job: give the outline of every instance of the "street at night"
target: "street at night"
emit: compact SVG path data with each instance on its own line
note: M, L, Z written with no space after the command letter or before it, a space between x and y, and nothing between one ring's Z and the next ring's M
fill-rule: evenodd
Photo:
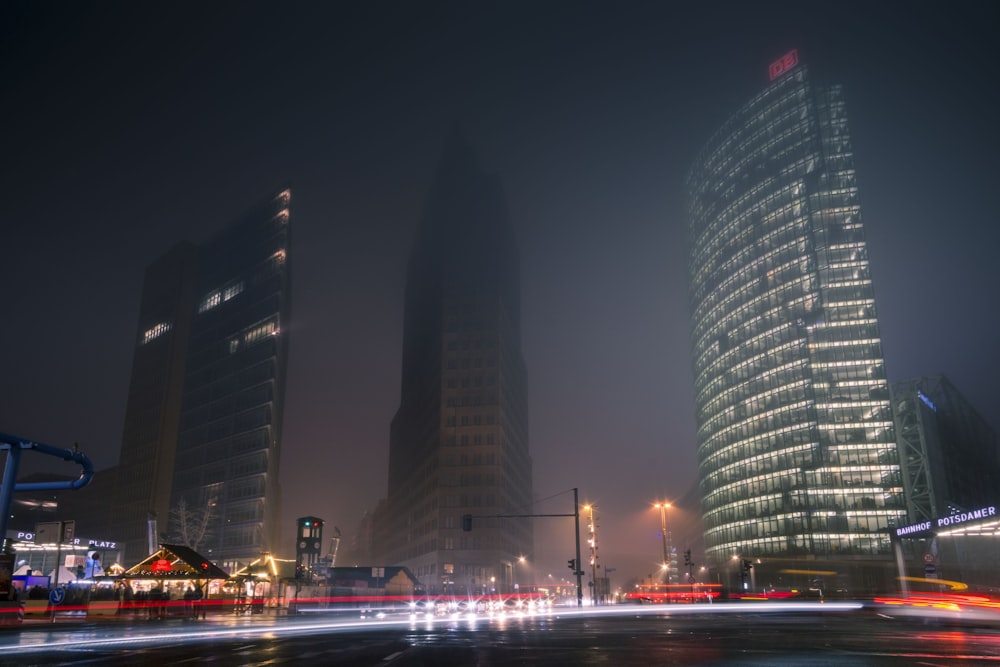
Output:
M713 605L615 606L597 609L556 608L536 615L461 616L427 619L410 617L409 613L363 618L356 613L320 618L217 617L205 622L187 621L37 625L0 634L4 665L72 665L95 664L132 665L203 663L230 665L332 664L353 666L470 665L826 665L972 664L1000 660L1000 621L961 621L946 614L897 615L896 611L853 602L787 603L717 603Z
M0 228L9 260L0 293L0 666L5 665L601 665L931 665L1000 662L1000 328L997 206L1000 2L660 0L214 0L207 2L8 0L0 5L0 62L4 83Z

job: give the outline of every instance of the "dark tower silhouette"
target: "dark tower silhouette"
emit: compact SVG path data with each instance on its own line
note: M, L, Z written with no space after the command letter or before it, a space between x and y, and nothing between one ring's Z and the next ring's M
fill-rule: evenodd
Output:
M150 537L154 543L164 534L198 550L225 569L232 570L277 547L279 500L278 477L288 346L287 326L290 318L289 211L291 191L284 190L272 196L201 244L181 243L149 266L145 276L119 466L107 524L125 541L127 558L137 559L149 553L147 518L155 517L157 534ZM187 530L178 527L182 513Z
M520 341L519 259L498 177L483 172L470 148L457 129L451 135L430 191L409 260L405 300L401 401L391 427L387 502L380 511L376 539L377 557L386 564L408 566L430 590L507 590L512 585L513 563L532 549L532 527L528 519L498 517L530 511L532 474L528 443L527 382ZM462 515L478 516L471 531L462 531Z

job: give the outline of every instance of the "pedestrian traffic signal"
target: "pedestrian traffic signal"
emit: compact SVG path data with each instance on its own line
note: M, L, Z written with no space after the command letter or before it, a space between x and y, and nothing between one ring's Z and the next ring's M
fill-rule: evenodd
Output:
M569 559L568 562L568 567L575 572L577 568L575 559Z

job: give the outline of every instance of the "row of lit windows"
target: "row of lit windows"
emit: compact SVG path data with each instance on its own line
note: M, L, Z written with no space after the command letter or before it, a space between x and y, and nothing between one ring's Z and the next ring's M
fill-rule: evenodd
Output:
M788 409L792 406L805 405L804 401L811 399L808 378L801 378L789 383L760 394L754 395L738 402L722 401L714 401L711 405L715 410L698 410L699 424L715 423L714 431L747 419L748 417L759 418L775 410Z
M720 353L736 348L735 344L714 345L719 341L738 343L783 324L793 323L797 325L804 324L807 316L817 309L818 299L813 275L806 275L793 283L789 283L750 299L736 299L735 307L727 312L713 313L719 317L715 320L702 320L695 338L695 350ZM698 368L703 368L713 359L698 357Z
M198 307L198 313L204 313L238 296L244 290L244 283L240 281L223 288L211 291L203 298Z
M758 117L758 123L747 123L737 128L730 136L731 140L726 142L717 149L717 156L720 151L724 157L713 166L712 175L717 182L726 183L736 181L739 175L746 172L748 166L758 162L765 156L782 152L782 148L789 143L800 143L803 136L810 137L813 122L809 112L811 107L806 101L794 107L787 106L787 100L780 100L777 104L786 103L785 108L791 112Z
M721 267L702 277L694 292L694 299L699 303L704 299L712 296L718 288L728 293L738 286L758 279L769 271L790 261L806 257L808 249L805 238L802 234L790 234L781 238L781 242L768 250L751 257L742 264L728 261ZM784 229L801 230L801 221L792 220Z
M745 404L739 404L712 416L706 421L700 424L698 429L699 439L709 445L717 438L723 438L738 433L750 435L778 429L797 421L806 421L808 414L807 408L814 406L812 400L807 400L802 391L798 402L789 404L773 403L775 407L758 412L746 410Z
M711 152L705 151L708 157L701 157L701 163L717 172L721 170L719 166L726 163L740 136L740 131L745 124L747 116L753 113L758 113L758 123L768 116L764 111L799 104L806 100L805 67L801 66L790 75L765 88L755 96L719 130L713 136L709 144L712 148Z
M843 346L825 347L812 350L810 357L815 364L856 360L868 360L881 358L881 347L877 344L862 344L852 345L848 344Z
M796 124L809 115L810 103L805 94L805 89L801 87L794 95L781 94L777 91L769 91L769 99L766 108L756 114L754 122L747 122L741 116L739 125L733 127L731 123L723 127L719 134L729 131L724 140L712 151L709 158L704 161L707 169L716 180L723 178L723 174L732 173L732 164L739 158L753 151L754 147L764 139L768 128L774 126L786 126L790 120ZM753 102L744 107L744 112L748 112L755 106Z
M724 539L728 541L741 541L764 537L807 535L821 535L832 531L841 534L876 533L886 530L893 525L898 515L894 512L882 510L869 510L831 512L795 512L757 518L750 516L736 516L706 530L706 539Z
M812 457L809 448L803 447L800 452L785 450L773 456L762 456L747 465L733 464L706 477L703 481L704 489L722 489L731 484L752 483L758 479L787 472L793 468L810 465ZM816 470L819 483L828 488L865 486L875 485L880 487L891 486L899 486L901 482L899 467L892 462L880 465L843 465L825 466Z
M710 316L713 305L720 303L727 303L742 296L745 302L749 296L766 294L771 289L793 278L811 273L813 269L811 257L806 253L806 245L803 237L797 236L780 246L743 265L733 274L729 275L718 285L710 286L710 294L701 303L706 305L709 309L705 316ZM733 319L731 314L727 319Z
M764 199L753 199L748 195L743 196L712 219L712 223L699 231L699 236L704 237L704 241L696 240L694 246L695 250L694 261L697 265L706 264L711 266L717 263L720 254L733 247L737 239L760 234L753 224L745 224L756 219L762 222L769 212L793 207L792 212L796 212L794 206L802 206L802 182L794 182L784 185L770 193Z
M723 562L729 559L731 554L739 554L759 556L783 556L790 557L820 554L828 556L875 555L887 555L891 553L891 542L887 531L882 533L817 533L738 540L733 537L726 536L728 539L706 549L706 555L717 562ZM895 513L887 519L888 525L899 525Z
M143 334L141 344L146 344L167 333L173 328L170 322L161 322L148 329Z
M804 202L796 183L792 183L772 192L764 199L750 208L729 207L725 213L725 217L713 219L706 229L700 231L705 237L705 245L694 244L694 264L711 268L719 266L732 259L734 249L752 249L754 244L748 242L765 237L785 227L801 215Z
M815 441L812 429L814 425L807 422L765 433L761 433L736 441L730 441L720 438L716 443L699 442L699 456L703 478L706 472L729 463L784 448Z
M808 473L793 471L785 471L744 483L732 483L716 489L703 485L702 491L706 525L717 525L716 513L729 504L745 505L759 496L770 493L778 493L787 495L792 510L804 509L817 510L873 509L884 507L902 507L904 498L901 486L889 486L878 483L860 486L816 488L822 479L814 472Z
M761 357L790 346L798 348L803 346L806 341L804 333L789 323L779 323L777 327L734 345L728 336L721 336L712 349L720 355L713 359L703 358L703 365L699 365L699 374L714 376L725 372L738 373L744 366L756 364Z
M793 372L793 367L804 365L805 359L780 366L755 377L733 384L727 383L728 373L721 373L712 378L707 369L698 373L695 380L696 401L705 411L714 412L724 406L744 398L765 392L785 384L798 380L802 374ZM787 323L778 323L773 329L775 345L785 345L796 330L786 331L784 329L793 325ZM711 378L709 382L703 384L704 378ZM779 382L773 377L780 374ZM696 368L705 368L701 363ZM707 402L715 403L715 408Z
M757 257L766 258L769 253L781 248L786 239L796 240L796 237L804 237L807 221L803 214L802 201L795 199L769 211L752 210L741 212L738 215L752 225L759 224L761 229L771 230L763 235L758 245L747 245L735 255L726 255L723 250L734 247L732 240L705 258L706 250L701 249L696 252L694 263L697 268L692 283L695 287L697 298L701 298L705 292L701 291L702 286L711 283L710 276L716 273L732 272L742 266L738 259L744 262L753 262ZM788 230L800 230L801 234L790 234ZM752 250L755 254L745 258ZM766 244L766 250L760 250Z

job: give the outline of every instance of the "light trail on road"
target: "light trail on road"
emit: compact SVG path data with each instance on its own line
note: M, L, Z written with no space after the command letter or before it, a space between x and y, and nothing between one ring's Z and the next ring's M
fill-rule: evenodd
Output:
M605 607L555 608L537 612L479 614L465 613L445 615L401 613L398 618L326 619L312 618L308 621L285 619L256 619L248 624L230 625L234 620L209 621L210 628L173 627L169 630L144 628L135 624L125 626L87 627L85 631L33 629L26 628L13 637L0 637L0 645L7 651L27 652L125 648L165 644L193 644L227 637L242 638L288 636L395 628L430 631L460 627L464 630L481 630L529 621L543 620L557 623L560 618L613 616L665 616L784 613L795 612L830 613L855 611L864 608L861 602L747 602L735 604L687 605L619 605ZM16 641L2 641L11 638Z

